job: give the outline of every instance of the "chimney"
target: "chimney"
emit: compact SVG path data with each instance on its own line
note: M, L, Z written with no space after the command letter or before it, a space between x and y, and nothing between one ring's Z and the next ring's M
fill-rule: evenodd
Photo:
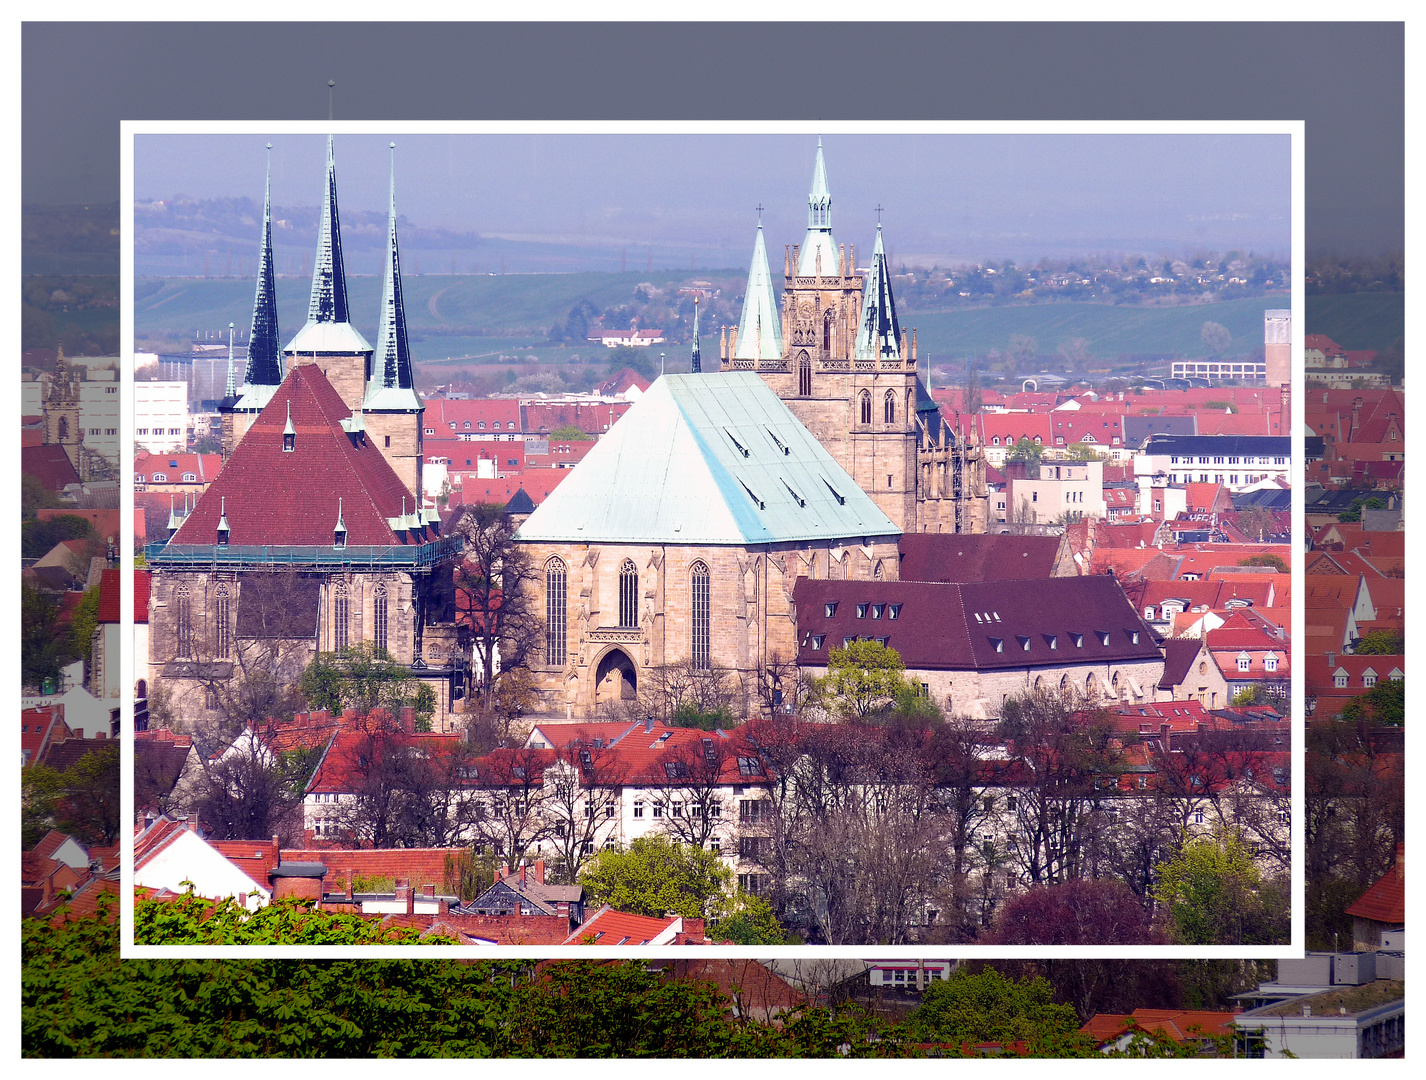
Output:
M1326 658L1329 669L1335 665L1336 657L1336 652L1330 650L1326 652Z
M409 915L414 913L414 900L413 891L409 879L399 879L395 882L394 891L394 899L397 904L404 905L404 912Z
M545 882L545 869L546 865L544 859L537 859L534 863L534 878L536 883L543 885Z
M646 734L651 734L653 729L654 721L654 717L650 716L645 721L645 730Z
M274 834L271 839L271 867L279 866L281 862L281 856L279 839L278 835Z
M426 884L421 887L421 900L434 903L435 899L435 884Z
M510 874L510 868L508 863L502 863L497 876L497 880L507 878Z
M354 872L353 868L349 866L346 871L346 881L345 898L350 903L354 902L354 887L353 882L354 876Z

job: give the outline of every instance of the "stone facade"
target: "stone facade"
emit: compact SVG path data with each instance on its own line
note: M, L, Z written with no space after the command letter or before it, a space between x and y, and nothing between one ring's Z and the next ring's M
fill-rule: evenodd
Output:
M533 667L540 712L589 717L633 702L651 669L694 660L693 578L696 567L706 568L709 583L708 666L729 671L751 698L761 671L771 662L793 663L797 650L793 588L798 576L895 580L898 564L895 538L877 538L868 546L858 537L843 544L782 544L752 547L605 543L585 545L531 541L524 550L536 570L536 610L549 617L549 570L563 568L565 575L566 642L563 664L547 647ZM638 606L635 626L621 626L621 578L626 562L636 570Z
M422 412L367 410L362 413L369 439L381 452L397 475L417 499L421 496L423 479L423 455Z
M1162 659L1121 662L991 670L906 670L907 678L924 686L928 694L948 715L967 716L977 719L996 719L1007 700L1033 691L1083 694L1090 703L1137 703L1154 701L1163 670Z

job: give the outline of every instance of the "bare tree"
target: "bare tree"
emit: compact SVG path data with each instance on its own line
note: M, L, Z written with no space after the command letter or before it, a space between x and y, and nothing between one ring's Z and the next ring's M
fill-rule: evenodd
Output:
M624 778L613 755L607 747L595 747L576 742L555 752L557 759L546 770L543 808L549 827L549 839L556 853L556 873L572 884L583 867L612 835L616 829L617 791Z
M497 749L478 759L476 766L481 792L481 801L471 827L479 847L489 846L495 854L505 857L511 865L524 858L549 836L550 830L545 811L548 796L544 772L556 759L553 751L528 748Z
M689 658L674 662L645 668L641 679L635 718L652 717L666 723L674 721L680 717L718 717L730 724L745 711L746 694L735 673L730 669L716 665L705 668L695 667ZM625 706L620 715L628 715L629 709Z
M730 767L735 776L741 764L750 780L762 780L764 776L755 756L732 754L728 738L714 735L700 739L697 745L686 742L665 754L653 764L654 775L646 779L648 795L655 816L661 820L663 831L680 843L705 849L724 822L724 792Z

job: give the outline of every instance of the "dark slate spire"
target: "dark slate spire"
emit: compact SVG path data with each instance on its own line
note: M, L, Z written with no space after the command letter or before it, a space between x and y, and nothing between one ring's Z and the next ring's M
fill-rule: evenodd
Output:
M365 407L369 409L419 409L421 404L415 392L403 299L395 202L394 163L394 144L392 142L388 236L382 304L377 341L365 397Z
M267 146L268 160L263 221L263 231L246 370L243 383L250 385L278 386L283 381L283 371L277 313L272 236L270 142Z
M876 241L871 266L864 287L864 300L854 356L859 360L903 360L901 353L901 332L896 313L880 224L878 224Z
M348 323L349 317L341 245L332 135L327 140L326 188L322 205L317 249L308 318L309 322Z
M693 334L691 360L691 372L696 373L701 373L701 361L699 335L699 298L695 295L695 315L693 327Z

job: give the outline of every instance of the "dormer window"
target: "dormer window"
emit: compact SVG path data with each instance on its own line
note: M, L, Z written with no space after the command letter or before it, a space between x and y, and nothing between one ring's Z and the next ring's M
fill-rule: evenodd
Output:
M1273 653L1267 653L1264 659L1264 669L1269 672L1276 672L1278 667L1278 657ZM1374 680L1373 675L1373 682L1368 682L1364 684L1368 686L1373 684Z
M888 618L894 620L898 619L903 604L897 603L889 605Z
M1240 653L1236 659L1238 672L1246 672L1250 670L1251 658L1249 654L1244 653Z
M834 601L825 604L825 617L830 618L834 617L838 606L838 602Z
M871 609L872 619L882 619L886 605L884 604L874 604Z
M487 424L483 421L479 421L477 425L479 430L485 430Z
M1017 639L1021 646L1022 651L1030 652L1031 638L1027 636L1021 636L1017 635Z
M811 646L814 651L820 651L822 648L825 641L825 635L811 635Z
M463 429L468 430L471 428L471 422L468 420L463 422Z
M1075 633L1070 635L1076 648L1083 648L1083 634Z
M996 653L1003 653L1004 649L1004 641L1000 638L988 638Z
M1043 635L1049 649L1053 650L1057 650L1057 635Z
M1127 631L1132 645L1139 645L1139 631L1135 630Z
M345 525L342 510L342 501L339 497L339 508L338 517L334 529L334 547L339 548L343 548L346 546L348 531Z
M1102 631L1097 631L1096 634L1099 639L1102 646L1108 647L1110 640L1110 633Z
M856 604L856 617L859 619L865 618L868 610L869 605L865 603Z
M1334 675L1333 679L1335 688L1346 688L1348 684L1348 673L1339 669Z
M290 398L287 402L287 414L285 427L283 433L283 452L293 452L295 449L295 429L292 423L290 405Z
M217 544L220 546L227 546L229 541L230 531L230 526L225 511L225 497L220 504L220 519L217 528Z

